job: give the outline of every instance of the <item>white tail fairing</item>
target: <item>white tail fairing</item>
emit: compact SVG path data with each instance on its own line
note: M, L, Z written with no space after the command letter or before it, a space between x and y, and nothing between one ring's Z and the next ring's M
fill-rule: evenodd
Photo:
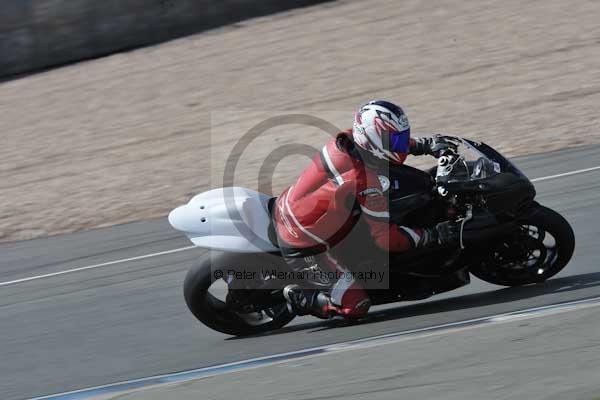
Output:
M169 215L169 222L176 229L185 233L192 242L199 247L218 250L249 253L262 252L271 252L279 250L270 242L268 233L270 224L270 217L268 209L269 196L252 190L239 187L230 187L211 190L195 196L188 203L173 210Z

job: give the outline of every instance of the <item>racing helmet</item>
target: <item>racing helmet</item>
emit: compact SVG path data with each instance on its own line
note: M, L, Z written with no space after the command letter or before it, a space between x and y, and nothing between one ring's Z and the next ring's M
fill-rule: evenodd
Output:
M355 144L364 152L371 156L376 160L386 161L396 164L403 164L410 150L410 127L408 119L403 110L398 106L390 102L383 100L374 100L362 105L355 115L352 133Z

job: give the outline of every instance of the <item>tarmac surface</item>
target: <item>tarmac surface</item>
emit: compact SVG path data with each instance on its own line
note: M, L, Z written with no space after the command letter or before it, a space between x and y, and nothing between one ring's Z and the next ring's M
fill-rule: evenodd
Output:
M467 399L596 400L600 394L598 378L600 341L595 334L600 328L600 310L596 308L577 311L572 310L563 314L519 320L504 324L445 332L439 335L428 335L418 338L303 359L255 369L136 391L106 398L124 400L158 400L170 398L180 400L245 398L250 399L300 399L304 400L329 399L429 399L462 400Z

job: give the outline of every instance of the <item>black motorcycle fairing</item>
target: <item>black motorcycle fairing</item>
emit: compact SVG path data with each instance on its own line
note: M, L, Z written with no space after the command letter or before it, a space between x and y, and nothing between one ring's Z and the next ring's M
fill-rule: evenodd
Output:
M388 197L391 220L393 224L407 224L415 226L427 226L432 224L436 214L436 208L431 204L435 199L433 192L435 185L435 181L429 173L406 165L395 165L390 167L387 171L384 171L390 182L390 187L386 194Z
M388 177L390 180L390 193L392 193L396 196L401 197L420 192L431 192L435 184L434 180L428 173L416 168L406 165L390 165L387 169L378 171L379 174Z
M514 214L523 206L533 201L536 194L535 188L527 178L508 172L503 172L483 179L459 181L449 180L443 184L450 194L471 195L469 196L482 195L486 202L486 206L493 214L509 213Z
M391 270L390 286L390 290L367 290L369 296L373 305L386 304L401 301L413 301L426 299L434 295L454 290L466 285L470 283L470 275L466 269L462 269L451 273L435 276L421 276L414 274L406 274L402 273L398 270Z

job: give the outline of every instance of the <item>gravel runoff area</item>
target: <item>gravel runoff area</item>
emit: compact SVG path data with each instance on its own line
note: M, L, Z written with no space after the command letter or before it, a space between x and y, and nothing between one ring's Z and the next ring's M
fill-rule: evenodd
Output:
M339 128L347 126L357 105L372 98L388 98L404 104L417 134L442 131L482 139L511 156L548 151L600 141L596 128L600 119L600 1L565 2L558 0L501 0L426 2L415 0L342 1L253 20L152 47L74 65L0 84L0 126L3 140L0 149L0 241L14 241L164 216L168 211L209 186L219 186L221 169L231 150L253 124L270 115L302 112L328 116ZM299 142L318 147L324 135L297 124L268 130L243 153L235 183L256 188L259 168L266 154L279 145ZM273 180L275 192L291 182L308 160L297 156L289 163L279 163Z

